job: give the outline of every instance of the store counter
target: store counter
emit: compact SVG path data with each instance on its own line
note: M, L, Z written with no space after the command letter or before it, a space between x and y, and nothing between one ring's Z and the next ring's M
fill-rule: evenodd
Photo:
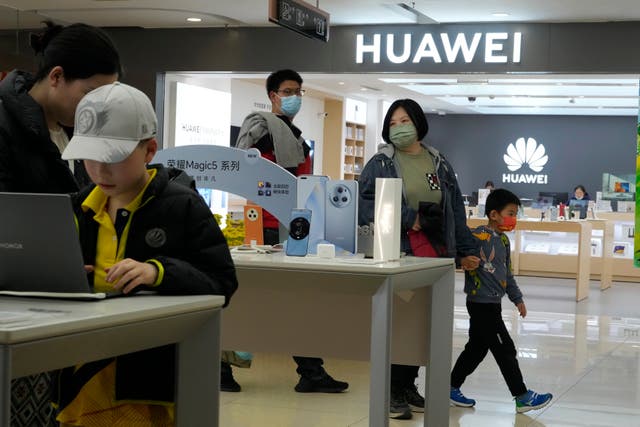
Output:
M102 301L75 301L31 298L0 297L0 425L8 426L10 417L11 379L73 365L173 343L178 345L177 363L176 426L219 426L219 370L220 348L219 344L220 314L225 297L208 295L188 296L141 296L115 298Z
M640 281L640 269L635 267L633 261L634 245L635 223L635 214L623 212L597 212L598 221L605 221L607 226L602 244L604 261L611 264L608 268L611 273L611 280L618 281L636 282ZM605 270L602 274L606 274Z
M304 356L330 357L371 361L370 406L369 412L370 426L388 426L390 363L426 365L426 398L425 426L445 426L449 424L449 388L452 344L454 265L452 259L438 259L407 257L395 262L376 264L371 260L322 259L315 257L287 257L281 254L258 254L254 255L233 255L240 286L231 305L225 310L222 333L223 348L262 352L274 352Z
M587 221L544 221L519 219L515 230L510 237L512 248L512 266L514 275L561 277L576 277L576 302L588 297L589 285L591 270L591 248L592 224ZM466 223L471 229L487 223L487 218L469 218Z

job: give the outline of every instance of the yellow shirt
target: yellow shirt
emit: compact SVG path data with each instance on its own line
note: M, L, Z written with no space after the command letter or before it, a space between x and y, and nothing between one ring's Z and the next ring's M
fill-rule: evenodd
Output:
M116 225L111 219L107 210L108 196L97 186L82 203L82 208L85 212L90 209L96 212L93 218L99 225L97 240L96 255L94 275L94 292L108 292L113 291L113 284L106 282L106 270L123 259L132 217L140 206L143 195L149 184L156 177L156 168L148 171L150 178L135 198L126 206L117 212ZM161 269L158 262L154 262L159 269L158 279L154 285L161 283ZM122 228L119 234L116 228Z

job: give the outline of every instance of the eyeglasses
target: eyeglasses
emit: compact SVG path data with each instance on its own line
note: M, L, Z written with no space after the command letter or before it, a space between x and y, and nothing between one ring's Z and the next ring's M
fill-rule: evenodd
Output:
M283 90L278 90L277 93L281 93L288 97L289 96L294 96L292 95L300 96L304 96L306 92L306 90L302 89L281 89Z

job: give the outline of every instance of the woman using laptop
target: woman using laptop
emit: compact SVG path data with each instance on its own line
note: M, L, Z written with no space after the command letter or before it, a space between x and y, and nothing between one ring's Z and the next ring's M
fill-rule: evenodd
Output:
M19 70L12 71L0 84L0 192L51 193L68 193L77 191L79 186L73 172L74 164L63 161L60 154L69 142L63 127L73 127L76 106L85 94L98 87L115 81L121 73L121 66L118 52L107 34L100 29L82 24L75 24L65 27L46 22L47 28L40 34L31 36L31 44L40 62L35 75ZM50 375L45 373L14 380L12 384L11 413L11 426L49 426L54 424L50 399Z

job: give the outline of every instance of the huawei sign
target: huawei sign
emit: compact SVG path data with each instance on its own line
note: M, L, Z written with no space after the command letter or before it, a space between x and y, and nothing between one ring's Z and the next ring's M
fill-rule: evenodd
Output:
M521 137L514 144L512 143L507 147L507 151L503 158L508 169L512 172L520 170L523 166L527 165L531 171L538 173L541 172L548 161L544 145L538 144L535 139L530 137L525 142L525 138ZM502 183L517 183L548 184L548 176L544 174L529 174L505 173L502 179Z

